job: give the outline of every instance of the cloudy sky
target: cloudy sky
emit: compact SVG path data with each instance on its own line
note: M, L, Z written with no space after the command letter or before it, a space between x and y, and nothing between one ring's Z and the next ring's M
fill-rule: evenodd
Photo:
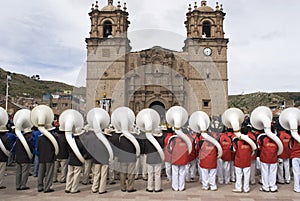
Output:
M94 0L15 0L11 1L1 0L0 13L0 67L7 71L25 74L29 76L39 74L42 80L52 80L59 81L74 85L80 85L84 77L86 57L86 45L85 40L90 30L90 21L88 13ZM225 35L230 41L228 45L229 94L237 94L261 91L265 92L286 91L299 91L299 84L300 75L298 49L300 42L300 28L296 13L300 10L300 0L220 0L226 13L225 22ZM130 23L129 34L133 50L145 49L157 45L180 51L182 46L186 31L184 26L185 16L189 3L194 4L192 0L126 0ZM137 36L150 30L154 34L146 40L141 40ZM214 8L216 0L208 0L208 5ZM107 4L107 0L100 0L100 8Z

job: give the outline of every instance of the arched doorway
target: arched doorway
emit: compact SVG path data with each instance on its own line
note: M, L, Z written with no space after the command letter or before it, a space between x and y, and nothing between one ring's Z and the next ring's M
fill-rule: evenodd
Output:
M159 116L160 114L161 122L163 122L165 121L165 115L166 111L165 106L162 102L158 101L155 101L151 103L149 107L149 108L153 109L158 112Z

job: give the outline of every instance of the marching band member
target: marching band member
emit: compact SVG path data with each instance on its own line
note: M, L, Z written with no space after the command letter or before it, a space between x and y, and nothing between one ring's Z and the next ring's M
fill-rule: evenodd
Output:
M66 179L68 163L67 162L69 153L67 149L68 145L65 135L65 132L63 131L58 130L55 134L59 147L59 151L57 156L56 157L54 171L53 182L57 182L58 181L61 183L66 183ZM58 172L59 166L61 169L61 174L59 180L58 177Z
M216 146L210 142L206 140L201 136L200 135L199 148L199 154L198 156L200 160L200 164L202 179L202 189L205 190L209 190L216 191L217 189L216 181L217 163L217 156L218 152ZM211 135L211 132L207 134Z
M289 146L291 149L291 155L290 157L292 161L292 167L294 179L294 192L300 193L300 142L299 142L293 138L291 138ZM300 126L298 126L298 132L300 135Z
M245 193L251 192L250 191L249 185L250 181L250 177L251 157L252 149L248 142L244 141L246 140L241 140L237 138L233 138L233 144L232 148L235 153L234 163L235 169L236 180L235 187L236 188L231 191L238 193L242 192L242 188ZM242 127L241 133L247 135L248 131L247 127ZM244 182L241 181L244 176Z
M78 190L80 179L80 172L81 174L83 164L76 155L70 146L69 144L67 148L69 153L68 164L68 168L66 182L65 193L72 193L72 194L81 192L80 191L79 188ZM74 139L79 151L82 155L85 155L87 152L79 138L80 133L76 134L73 134Z
M171 181L172 179L172 171L171 156L170 152L168 150L168 144L170 137L174 135L175 134L171 127L168 125L167 124L167 129L162 131L165 133L164 138L164 148L165 166L165 170L167 178L167 181Z
M0 150L0 189L4 189L6 188L3 184L4 180L4 176L6 167L6 164L8 159L8 155L4 154L7 153L11 148L11 146L9 140L6 135L7 130L8 131L5 125L1 125L0 128L0 140L4 146L3 148L1 145ZM4 149L6 150L3 150Z
M31 160L28 156L28 155L23 145L19 139L17 139L15 147L16 151L16 190L26 190L31 189L25 184L27 184L29 173L30 168ZM25 139L28 145L31 152L32 154L33 150L33 147L30 139L32 134L32 130L29 128L25 128L23 134Z
M170 138L168 145L168 149L171 154L172 174L172 190L175 191L184 191L185 189L185 166L188 162L189 158L188 148L186 142L180 137L172 137L174 138Z
M51 188L53 180L54 167L55 155L55 151L54 147L52 143L46 136L42 134L38 139L37 151L39 155L39 159L38 180L38 192L40 192L44 191L44 193L48 193L53 191L55 190ZM49 128L46 130L51 131L56 128L54 126L53 128Z
M290 182L290 159L291 151L289 148L289 142L291 138L290 131L287 131L282 128L279 128L278 131L278 136L281 141L283 145L283 152L278 157L278 173L277 178L278 176L278 181L276 181L280 184L285 184L283 183L289 184Z
M232 140L231 137L228 136L228 134L224 128L223 132L221 132L219 140L220 145L221 145L223 153L221 158L217 160L218 164L218 174L217 172L218 178L218 183L221 184L229 184L230 182L230 164L232 160L233 156L233 154L231 148L232 144Z
M160 192L164 190L161 187L161 174L162 162L163 162L157 150L153 144L148 140L146 140L145 143L146 165L147 163L148 176L147 187L146 191L151 192L155 191L156 192ZM157 133L153 133L154 138L155 138L161 147L163 147L163 135L160 129L159 129L155 131Z
M259 191L268 192L276 192L278 191L276 183L277 167L277 160L278 162L277 155L278 147L276 143L269 137L265 134L263 133L258 136L257 140L258 148L260 151L261 174L261 178L262 186ZM273 126L272 129L274 129Z

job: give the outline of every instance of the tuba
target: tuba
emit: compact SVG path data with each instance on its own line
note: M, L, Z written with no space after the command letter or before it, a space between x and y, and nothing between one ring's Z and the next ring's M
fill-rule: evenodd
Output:
M142 109L137 115L136 119L136 123L138 128L146 133L146 137L150 142L157 150L160 156L162 161L164 161L164 155L163 151L161 147L157 141L153 136L152 134L155 129L158 128L158 127L160 123L160 117L158 113L155 110L151 109Z
M110 122L110 117L108 113L108 112L103 109L99 108L93 108L87 113L87 117L88 127L89 128L93 130L97 138L103 143L107 150L109 155L109 161L112 161L113 159L113 151L109 141L107 139L103 134L102 131L102 129L107 128Z
M256 145L248 136L241 133L240 131L242 123L244 120L244 114L240 109L236 108L228 108L222 115L222 122L227 128L231 128L233 129L236 136L238 138L245 141L251 146L252 150L252 155L254 154L256 149L257 149Z
M46 126L51 125L54 119L54 114L51 108L45 105L38 105L40 106L36 106L31 112L30 117L32 124L37 127L42 134L43 134L50 140L54 147L55 151L55 155L57 155L59 151L59 147L57 142L53 135L46 129Z
M8 121L8 115L6 111L6 110L1 107L0 108L0 126L2 126L6 127L6 125ZM10 153L9 150L6 149L2 141L1 140L0 138L0 148L6 156L9 156Z
M79 135L83 133L83 127L84 121L82 116L78 111L71 109L67 109L61 114L59 118L60 126L59 128L60 130L65 132L65 136L68 143L74 153L81 162L84 163L85 159L84 158L80 152L73 137L73 135Z
M116 109L115 109L112 114L111 117L111 122L112 124L115 128L116 129L122 132L127 139L131 141L131 143L135 146L136 152L136 156L139 157L140 155L140 146L137 140L136 139L129 131L133 126L135 120L135 116L133 111L130 108L126 107L120 107Z
M222 156L222 148L218 141L209 135L207 133L207 129L209 128L210 122L209 116L204 112L202 111L196 111L190 116L189 123L189 127L195 132L201 132L201 134L205 140L206 140L213 144L217 148L218 152L218 158L221 158Z
M290 130L291 132L292 137L298 142L300 143L300 137L298 133L298 127L300 124L300 111L299 109L294 107L289 107L291 108L287 108L282 111L279 117L279 122L282 127L287 130Z
M250 117L250 121L253 127L259 130L265 129L264 130L265 132L268 137L269 137L277 144L278 148L277 155L280 155L283 151L283 145L281 141L276 135L277 134L272 133L271 128L271 123L273 115L272 116L272 112L269 107L263 106L259 106L253 110Z
M187 122L188 118L188 114L186 110L183 107L179 106L173 106L167 111L166 115L166 119L168 124L175 127L175 132L178 136L184 140L187 145L188 149L188 153L190 154L192 150L192 144L188 136L182 132L181 127Z
M30 150L29 146L22 133L20 132L23 131L25 130L23 129L30 128L30 130L33 126L33 125L30 119L31 111L27 109L20 109L22 110L18 110L15 114L13 120L15 127L15 132L20 141L25 149L26 152L30 160L31 158L32 160L33 155Z

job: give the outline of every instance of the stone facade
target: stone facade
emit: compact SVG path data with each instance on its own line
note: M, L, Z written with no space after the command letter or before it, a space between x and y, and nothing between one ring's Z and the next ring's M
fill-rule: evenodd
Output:
M90 37L86 39L87 45L87 111L94 107L98 107L97 100L102 99L102 93L111 100L111 111L120 106L129 106L136 114L142 109L151 107L160 112L163 118L164 111L175 105L179 105L185 107L190 114L197 110L201 110L211 115L219 116L227 109L228 93L227 62L227 47L228 39L224 38L223 22L225 14L222 7L217 4L215 9L206 5L206 1L202 1L199 7L195 4L193 9L189 6L185 23L187 31L187 36L182 52L173 51L158 46L148 49L136 52L131 52L130 42L127 37L127 29L130 23L128 20L128 14L125 3L122 9L121 5L113 6L113 1L109 0L107 5L99 11L97 2L93 5L92 10L89 14L91 19L91 28Z

